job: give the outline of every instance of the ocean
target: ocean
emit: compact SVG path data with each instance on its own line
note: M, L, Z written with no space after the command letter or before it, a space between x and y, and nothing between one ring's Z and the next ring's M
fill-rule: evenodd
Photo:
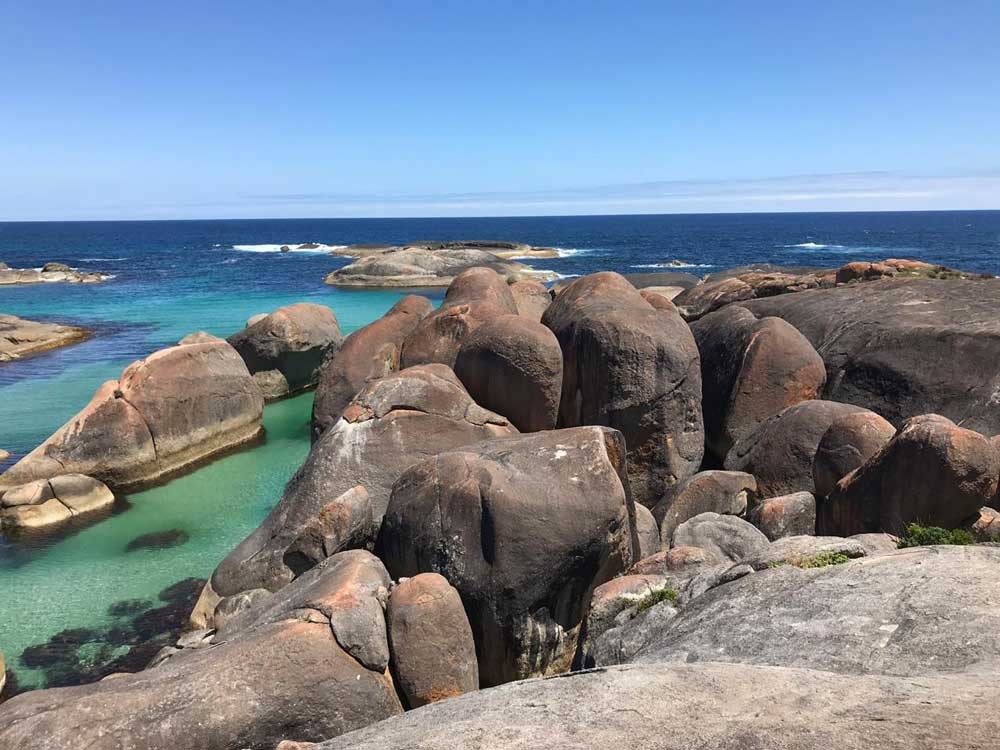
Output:
M753 262L831 267L853 260L907 257L1000 276L1000 211L972 212L761 214L415 219L247 220L112 222L0 223L0 260L13 267L37 267L53 260L115 276L105 284L0 287L0 312L31 318L75 323L91 328L95 334L83 344L0 366L0 447L13 453L9 464L38 444L81 408L104 380L117 377L126 364L199 329L225 337L242 327L249 316L302 300L330 305L346 334L378 317L402 295L392 291L337 290L322 283L326 274L350 261L320 250L280 253L280 246L317 242L325 246L429 240L494 239L560 248L560 257L530 262L568 278L603 269L631 273L654 271L676 260L697 275ZM182 579L207 576L225 553L262 520L309 449L310 394L265 407L267 438L264 444L226 457L165 485L127 497L112 517L69 533L0 542L0 650L24 687L71 683L73 670L66 666L128 652L127 638L113 644L107 634L123 627L121 602L155 608L159 591ZM178 546L126 552L130 540L152 532L180 532ZM36 647L54 637L71 652L54 668Z

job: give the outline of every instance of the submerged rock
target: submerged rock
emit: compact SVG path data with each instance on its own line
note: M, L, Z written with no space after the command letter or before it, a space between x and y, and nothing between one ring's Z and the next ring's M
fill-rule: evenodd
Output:
M138 536L130 541L125 547L125 551L128 552L145 549L164 549L179 546L187 542L190 537L188 533L181 529L173 529L168 531L154 532Z

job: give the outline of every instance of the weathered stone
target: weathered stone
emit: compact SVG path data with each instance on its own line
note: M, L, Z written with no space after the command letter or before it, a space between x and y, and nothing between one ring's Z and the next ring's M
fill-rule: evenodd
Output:
M302 573L338 551L363 547L371 543L377 533L371 498L364 486L358 485L351 488L319 510L288 547L283 556L284 564L297 575Z
M899 535L913 522L950 529L958 527L977 516L981 507L991 501L997 491L1000 457L989 440L976 432L959 427L940 415L924 415L907 421L888 444L864 464L839 482L827 501L820 506L818 529L820 533L840 535L882 531Z
M279 309L227 339L244 360L252 375L277 371L287 383L287 395L315 385L320 367L326 358L335 354L344 340L336 316L329 307L311 303L297 303ZM271 375L266 382L271 385L276 379Z
M813 347L795 328L779 318L758 319L744 307L731 306L701 318L691 326L701 357L706 445L721 462L734 444L751 433L767 418L794 404L819 397L822 393L826 378L825 366Z
M670 312L677 312L676 307L671 300L670 293L665 294L655 290L663 288L654 288L652 289L644 289L640 290L640 296L654 308Z
M353 501L358 497L348 491L359 486L364 487L371 500L373 525L376 529L388 503L391 486L405 469L430 455L488 438L517 433L506 419L476 405L449 368L438 364L409 368L369 382L314 446L305 463L289 482L281 499L261 525L226 557L214 573L211 582L217 596L228 596L253 587L275 590L291 580L293 573L283 558L287 550L323 508L331 514L330 501L343 497L353 503L345 514L355 519ZM375 540L346 535L353 545L366 546ZM325 553L340 551L324 541Z
M863 412L861 408L845 404L816 400L811 400L796 404L767 419L754 431L737 442L726 457L725 469L749 472L756 477L759 497L771 497L803 491L815 493L812 470L814 457L821 439L834 421L848 414Z
M109 275L97 272L71 268L65 264L57 263L47 263L40 270L34 268L22 269L0 268L0 286L63 282L72 283L100 283L113 277Z
M410 709L479 689L478 667L472 631L458 592L440 574L423 573L399 583L392 591L387 608L387 618L395 682Z
M696 472L703 456L704 444L701 409L701 376L697 348L688 327L678 315L651 307L627 280L616 273L605 272L582 277L569 284L546 311L541 321L555 333L562 349L564 362L559 424L564 427L594 424L620 429L628 447L628 470L635 501L652 508L669 488Z
M442 453L408 469L395 484L379 537L378 551L394 578L432 571L442 574L460 593L475 635L481 683L487 686L533 675L567 670L575 650L579 629L593 588L628 568L637 545L633 530L634 512L624 472L624 443L619 432L599 427L583 427L498 439Z
M548 328L519 315L504 315L484 322L463 340L455 361L454 370L474 401L482 406L505 416L522 432L555 429L558 414L563 374L563 359L558 340Z
M272 595L272 592L265 589L251 589L229 597L220 599L214 609L214 615L206 620L210 620L215 628L222 629L235 615L240 614L264 599Z
M679 525L673 533L671 543L672 547L701 547L712 557L720 561L740 562L766 548L769 542L766 536L749 523L735 516L706 512L692 518Z
M536 322L540 322L542 315L551 302L552 297L548 289L539 282L531 280L522 280L510 285L510 289L516 304L517 314Z
M753 476L743 472L708 470L696 474L669 490L653 510L653 515L659 522L660 539L665 543L669 541L678 525L702 513L709 512L730 515L743 515L756 494L757 484Z
M990 507L982 507L978 517L970 527L969 529L974 538L982 542L1000 542L1000 512Z
M846 415L834 421L820 440L813 463L813 477L817 496L825 498L832 492L839 481L864 463L889 442L896 430L889 422L873 412L866 411Z
M764 533L772 541L784 537L816 534L816 499L810 492L798 492L768 499L755 505L748 516L748 520Z
M815 565L832 556L841 556L852 559L867 556L867 548L858 540L849 538L807 535L781 537L758 552L742 560L756 570L763 570L781 565Z
M898 538L892 535L883 533L864 533L850 536L849 538L860 543L865 550L866 556L873 556L887 554L895 552L898 547Z
M636 557L641 559L659 552L661 547L661 538L658 525L651 511L644 506L635 504L635 524L638 546Z
M383 317L349 335L335 356L324 364L320 370L312 414L312 434L314 443L324 431L338 420L342 412L369 380L382 377L399 370L403 341L434 308L426 297L410 295L397 302Z
M706 550L699 547L687 546L679 546L664 550L644 558L635 563L627 572L631 575L667 575L674 574L686 577L692 577L706 568L717 565L722 561Z
M46 322L31 321L10 315L0 314L0 363L83 341L90 334L85 329L78 327Z
M37 479L75 472L93 477L118 490L145 485L233 447L257 438L261 431L263 399L240 356L229 344L220 341L168 347L128 366L118 381L106 381L88 405L52 436L0 476L0 488L7 488Z
M712 282L703 283L686 290L674 298L674 303L686 320L694 320L733 302L744 300L753 299L754 292L751 286L741 279L735 278L731 278Z
M114 494L102 483L88 476L77 474L67 474L53 477L48 480L38 480L6 491L0 500L0 525L15 528L37 528L58 524L77 516L110 507L115 503Z
M516 303L504 278L489 268L477 267L461 272L450 285L443 303L437 310L423 318L404 342L401 357L401 367L408 367L421 364L440 363L452 367L463 342L473 331L485 322L506 314L517 314Z

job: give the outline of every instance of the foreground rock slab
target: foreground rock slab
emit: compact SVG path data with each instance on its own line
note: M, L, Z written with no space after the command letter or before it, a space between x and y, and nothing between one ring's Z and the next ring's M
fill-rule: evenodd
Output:
M543 747L559 750L591 750L595 748L628 748L636 750L689 750L693 748L721 748L765 750L811 750L827 747L849 750L913 750L918 747L988 748L994 745L1000 726L993 704L1000 681L993 675L943 675L917 681L881 676L850 677L812 670L708 663L689 665L644 664L618 667L541 680L530 680L475 693L417 710L319 745L316 750L457 750L516 750Z
M87 338L88 332L82 328L52 323L33 321L10 315L0 314L0 363L80 342Z

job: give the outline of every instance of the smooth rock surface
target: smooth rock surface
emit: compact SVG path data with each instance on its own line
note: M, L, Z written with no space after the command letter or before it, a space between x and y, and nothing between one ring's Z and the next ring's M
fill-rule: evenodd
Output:
M816 499L810 492L798 492L787 495L770 498L755 505L748 515L748 520L765 534L771 542L782 537L816 534Z
M757 484L753 476L743 472L710 470L700 472L685 480L670 490L653 509L654 518L658 519L660 538L668 543L678 525L702 513L709 512L730 515L743 515L756 496Z
M867 411L846 415L834 421L820 440L813 462L813 477L817 496L824 498L830 494L841 479L862 465L889 442L897 430L888 421L873 412Z
M24 319L12 315L0 314L0 363L80 342L87 338L89 334L84 328L47 322L41 322Z
M517 309L517 314L535 322L539 322L544 312L551 302L552 297L548 289L542 284L533 280L521 280L510 285L510 290L514 298Z
M707 512L698 515L679 525L674 532L671 539L671 547L697 547L702 549L711 557L719 561L740 562L766 548L770 542L766 536L753 526L744 520L735 516Z

